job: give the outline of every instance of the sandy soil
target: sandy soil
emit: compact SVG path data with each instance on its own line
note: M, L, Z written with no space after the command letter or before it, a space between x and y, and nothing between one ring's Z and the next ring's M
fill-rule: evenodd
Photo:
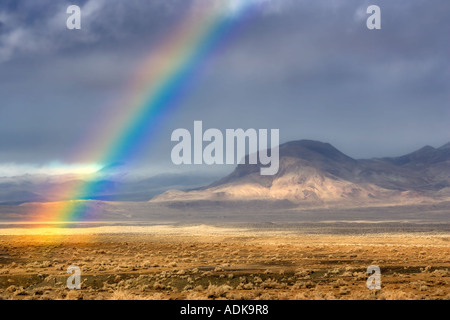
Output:
M450 234L405 233L389 234L378 233L365 235L319 234L302 234L291 231L275 230L258 231L250 228L226 228L199 225L195 226L108 226L88 228L58 228L34 229L12 228L0 229L0 299L7 299L450 299ZM381 290L369 290L366 286L368 275L366 271L369 265L378 265L381 269ZM69 265L77 265L81 270L81 290L69 290L65 284L69 276L67 269Z

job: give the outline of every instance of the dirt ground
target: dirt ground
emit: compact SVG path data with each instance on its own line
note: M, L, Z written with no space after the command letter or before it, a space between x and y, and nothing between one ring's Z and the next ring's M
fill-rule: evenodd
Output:
M450 234L382 234L360 235L300 234L291 232L209 227L205 226L175 227L160 227L117 227L70 229L60 232L36 230L32 232L13 229L0 231L0 299L240 299L296 299L450 299ZM369 290L365 284L369 276L366 271L371 264L381 268L381 290ZM68 289L66 283L69 276L67 269L70 265L77 265L81 271L81 290Z

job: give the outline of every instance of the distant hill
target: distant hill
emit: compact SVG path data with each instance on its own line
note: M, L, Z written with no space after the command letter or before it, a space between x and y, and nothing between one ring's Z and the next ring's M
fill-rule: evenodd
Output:
M260 176L260 164L240 164L231 174L206 187L186 192L171 190L153 198L150 202L194 202L217 201L221 202L240 201L286 201L297 206L324 206L339 204L354 206L426 203L435 200L450 198L450 143L438 148L427 146L406 155L398 157L366 159L354 159L344 154L328 143L309 140L291 141L280 146L280 170L275 176Z

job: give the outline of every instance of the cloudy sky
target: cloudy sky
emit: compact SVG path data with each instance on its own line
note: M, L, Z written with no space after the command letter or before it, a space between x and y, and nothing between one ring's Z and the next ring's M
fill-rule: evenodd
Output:
M301 139L311 139L329 142L348 155L357 158L402 155L426 145L437 147L450 141L450 41L450 2L446 0L371 1L351 0L251 0L253 8L249 14L234 18L236 23L218 50L205 60L194 84L158 130L157 137L150 142L135 166L154 172L170 171L175 169L170 160L170 152L174 144L169 137L176 127L192 130L193 120L202 120L205 128L280 128L280 142ZM158 49L158 44L169 36L190 9L216 2L225 15L232 17L240 0L38 0L1 0L0 5L0 174L21 174L38 169L67 167L71 170L83 170L73 153L89 143L87 134L98 122L111 117L112 108L149 53ZM82 30L68 30L66 8L72 4L80 5L82 12ZM381 30L368 30L366 26L366 9L371 3L381 7ZM81 159L90 168L95 168L96 159Z

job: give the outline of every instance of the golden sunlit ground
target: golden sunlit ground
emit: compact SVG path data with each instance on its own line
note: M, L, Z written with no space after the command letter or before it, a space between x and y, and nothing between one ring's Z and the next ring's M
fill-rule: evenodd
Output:
M260 231L247 228L227 228L199 225L195 226L108 226L91 228L41 229L29 229L13 228L0 229L0 299L7 299L450 299L450 235L415 233L393 234L349 235L302 234L289 231ZM371 265L378 265L381 269L382 290L370 290L366 288L367 268ZM81 290L69 290L66 286L68 265L80 266L81 272Z

